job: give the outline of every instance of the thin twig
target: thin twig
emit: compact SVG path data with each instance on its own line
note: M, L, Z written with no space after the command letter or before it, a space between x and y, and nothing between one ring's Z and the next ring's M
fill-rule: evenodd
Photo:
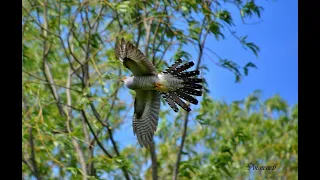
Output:
M160 20L157 24L155 32L153 36L154 36L152 44L152 63L155 64L155 58L157 51L155 51L155 46L156 42L155 44L157 37L157 33L158 35L159 28L161 24ZM162 37L164 36L163 34Z
M116 17L120 30L121 32L123 28L123 27L120 21L118 12L117 11L116 9L115 11Z
M79 144L75 138L71 136L71 140L76 152L80 165L83 175L83 180L87 180L87 168L85 158L83 152L80 147ZM71 121L70 123L72 116L72 109L68 106L72 106L72 104L71 93L69 89L66 90L67 106L68 104L66 117L67 119L67 123L66 121L68 133L71 134ZM67 76L67 81L66 86L69 87L71 86L71 80L70 67L68 70Z
M153 19L147 20L146 4L144 3L143 9L145 14L144 13L143 21L145 28L146 34L145 38L146 36L145 41L145 54L147 58L148 56L148 50L149 46L150 38L151 25L153 21Z
M33 169L32 167L34 174L38 180L41 180L42 179L39 173L39 170L35 159L36 157L35 158L34 143L34 139L32 131L32 127L29 127L29 140L31 151L31 162Z
M87 124L89 128L89 129L94 137L94 138L97 142L98 145L109 158L113 158L113 157L103 146L94 132L93 128L92 128L90 123L88 119L87 118L86 114L84 110L81 110L81 114Z
M62 85L54 84L52 84L48 82L43 82L43 83L35 81L26 81L22 84L34 83L37 84L41 84L52 85L60 87L67 89L72 90L78 93L83 93L81 91L73 89L74 88L68 88Z
M105 127L106 127L114 150L117 156L120 156L120 153L116 142L113 135L113 132L110 126L109 122L109 118L114 107L115 103L115 102L120 85L119 82L115 93L114 94L114 98L112 101L112 103L105 119L102 121L100 114L99 114L94 105L91 101L90 106L96 119ZM130 178L128 171L126 168L122 167L122 170L124 174L126 179L129 180ZM90 143L90 145L93 145L94 143L94 141L98 140L97 138ZM121 69L119 69L119 76L121 76ZM88 95L88 99L90 96L91 95ZM99 134L101 131L98 132L98 133Z
M163 60L165 55L167 51L171 46L173 43L173 39L175 38L172 37L168 45L169 46L166 46L163 52L159 62L157 63L157 67L159 65L162 60Z
M181 159L181 157L183 149L186 136L187 133L188 123L189 112L186 112L186 114L184 120L183 134L182 135L181 141L178 152L177 157L176 163L174 169L173 178L171 179L175 180L177 179L179 171L179 167ZM206 19L207 18L204 18L202 27L201 32L199 35L199 42L198 40L199 50L198 59L197 61L196 70L198 70L200 66L201 61L203 54L203 49L205 45L206 38L209 32L208 29L203 36L202 42L200 43L201 38L202 34L202 30L203 30L205 26L204 26Z
M152 166L152 178L153 180L157 180L158 178L158 171L157 169L158 165L157 160L157 156L155 148L155 143L153 140L152 143L150 147L151 158Z
M34 175L34 172L31 166L27 161L27 160L22 157L22 162L27 165L27 166Z

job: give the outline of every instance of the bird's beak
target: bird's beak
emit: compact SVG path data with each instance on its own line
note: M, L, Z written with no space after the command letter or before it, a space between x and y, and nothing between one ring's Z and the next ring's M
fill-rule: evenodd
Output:
M119 80L120 82L124 82L124 79L127 77L120 77Z

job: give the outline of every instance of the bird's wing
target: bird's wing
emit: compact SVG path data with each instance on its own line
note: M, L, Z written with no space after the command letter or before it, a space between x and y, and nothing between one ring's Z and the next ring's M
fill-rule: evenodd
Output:
M153 136L155 131L156 131L158 123L158 119L160 107L160 95L157 91L153 90L147 91L136 90L136 95L134 105L133 127L133 131L135 135L137 135L138 140L140 145L148 148L151 144L153 140Z
M135 76L156 75L157 75L157 72L155 67L140 50L135 47L132 43L128 42L126 42L122 37L121 40L116 42L115 49L115 51L116 57L122 61L123 65L129 69L133 74Z

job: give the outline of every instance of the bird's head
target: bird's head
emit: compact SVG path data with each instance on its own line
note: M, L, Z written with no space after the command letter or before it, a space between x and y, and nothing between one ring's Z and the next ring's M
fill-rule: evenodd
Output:
M123 76L119 78L119 81L123 83L127 86L131 84L133 80L133 77Z
M123 76L119 78L120 83L121 82L126 82L124 81L128 78L125 76Z

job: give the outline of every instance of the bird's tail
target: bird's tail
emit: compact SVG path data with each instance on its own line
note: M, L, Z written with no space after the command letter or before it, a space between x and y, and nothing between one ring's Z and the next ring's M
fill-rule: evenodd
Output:
M183 80L183 87L180 88L175 91L170 92L166 93L162 93L162 96L170 106L175 112L178 112L178 109L177 104L185 110L189 112L190 111L191 111L190 107L181 99L183 99L186 101L196 105L199 102L192 96L200 96L202 95L202 91L201 91L203 86L199 83L203 83L203 79L199 78L198 79L199 71L200 70L186 71L187 70L193 66L194 66L194 62L189 62L182 65L181 66L182 61L183 60L179 59L174 62L175 63L168 67L163 73L168 74L170 74L182 80Z

